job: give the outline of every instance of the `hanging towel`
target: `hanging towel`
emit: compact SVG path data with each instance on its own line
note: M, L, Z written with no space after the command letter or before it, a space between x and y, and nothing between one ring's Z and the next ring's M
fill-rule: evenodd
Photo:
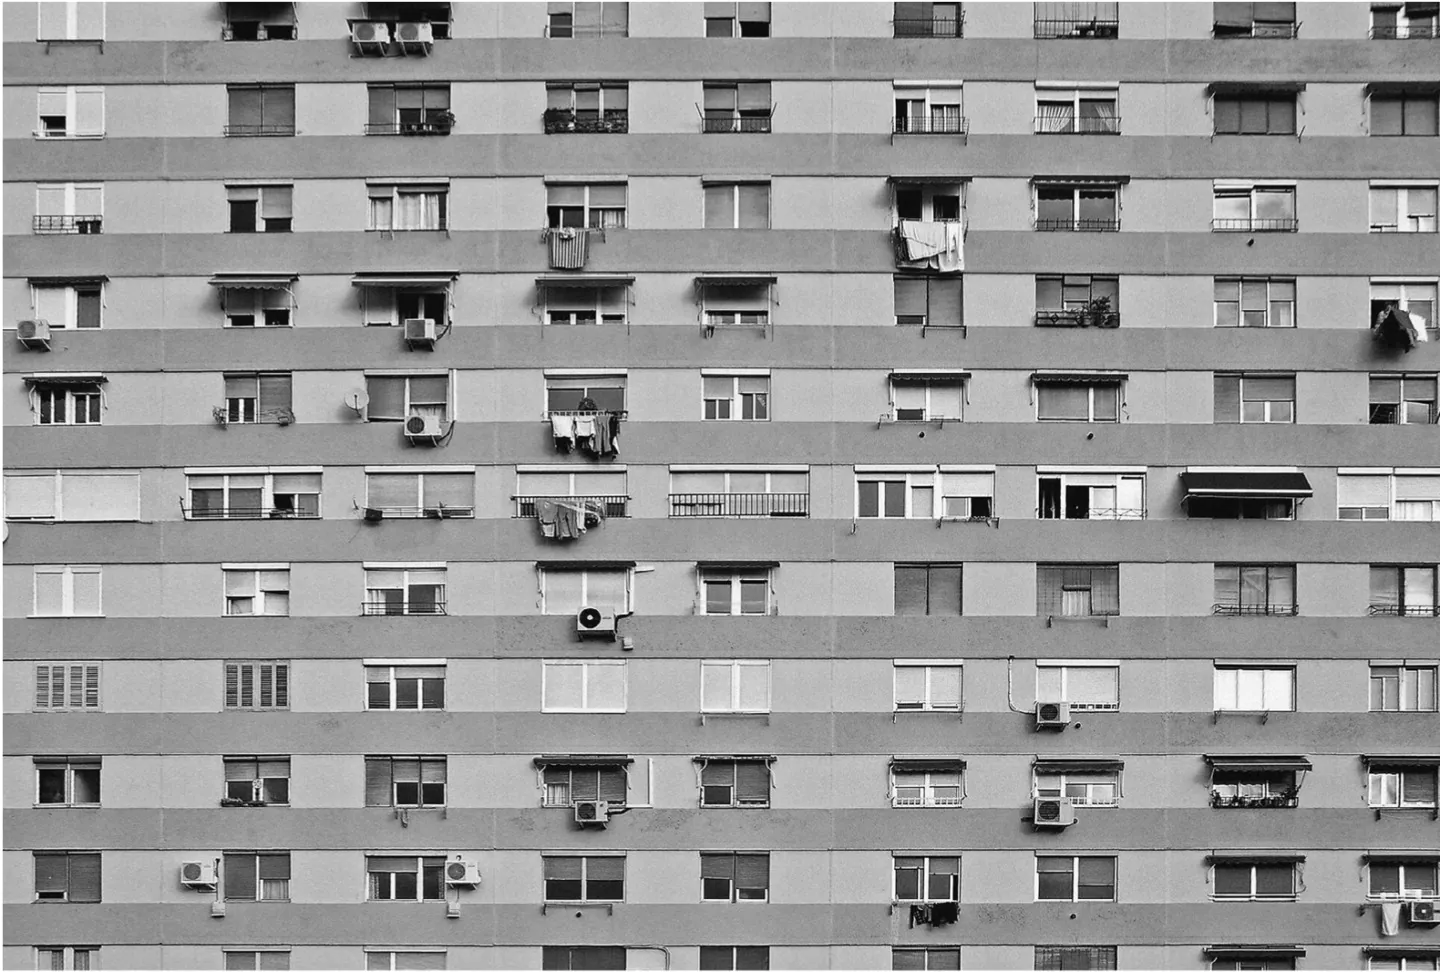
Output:
M572 506L557 502L556 515L556 539L563 540L577 539L581 532L577 520L576 509Z
M557 537L557 524L558 504L554 499L546 497L539 497L535 502L540 531L543 537L553 539Z
M596 415L594 424L595 430L594 449L596 456L606 456L612 454L612 429L610 419L612 413L606 412L601 412Z
M935 260L937 269L942 272L955 272L963 270L963 253L962 224L954 221L938 224L944 230L944 240L942 249L936 254Z
M1381 936L1395 936L1399 934L1399 929L1401 910L1401 903L1387 901L1382 903L1380 907L1381 915Z
M587 414L573 417L573 434L576 439L595 436L596 419L594 415Z
M557 449L568 452L573 445L575 434L575 419L573 415L553 414L551 418L552 432L557 444ZM565 444L561 447L562 440Z
M916 220L901 220L899 228L900 235L905 251L905 259L912 261L927 260L936 256L946 247L946 224Z

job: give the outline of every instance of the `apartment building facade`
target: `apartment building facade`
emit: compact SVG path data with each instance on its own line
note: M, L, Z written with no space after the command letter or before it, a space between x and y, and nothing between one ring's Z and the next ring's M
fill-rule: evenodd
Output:
M1440 54L1436 7L1423 3L55 3L4 5L4 965L17 968L1042 969L1437 969L1440 481L1437 325Z

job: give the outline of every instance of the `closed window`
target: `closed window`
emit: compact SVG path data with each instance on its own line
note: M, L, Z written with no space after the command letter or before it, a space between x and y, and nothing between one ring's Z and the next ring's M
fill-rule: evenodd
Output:
M34 757L37 790L36 804L43 807L76 807L97 806L101 805L101 759L97 757Z
M442 807L446 804L447 760L445 756L366 756L365 761L366 785L366 806L386 806L400 808L417 808Z
M5 476L5 518L11 520L80 521L134 521L138 519L138 475L131 473L88 473L64 471L52 473L16 473Z
M630 570L625 568L582 568L547 567L541 569L542 601L542 612L547 615L575 615L582 607L594 607L621 615L630 612Z
M547 185L547 225L553 228L624 228L626 224L627 200L627 184L622 182L589 184L573 183L554 183Z
M548 3L547 36L551 38L596 37L628 37L628 2L554 2ZM610 966L574 966L578 968L606 968ZM619 967L623 968L623 949L620 949L622 962ZM558 968L571 968L567 965ZM546 969L553 968L547 964Z
M769 419L770 392L771 380L769 375L732 375L702 374L702 394L703 420L765 421Z
M229 233L290 233L292 226L292 209L293 187L289 185L264 185L256 186L230 185L226 187L230 218Z
M1121 388L1119 382L1086 382L1082 380L1051 381L1040 379L1035 382L1038 421L1102 423L1116 423L1120 421Z
M672 468L670 476L670 516L675 517L750 517L807 516L809 508L809 474L807 469L766 469L762 466L733 470L687 468Z
M708 229L768 229L770 225L770 206L771 184L767 182L749 183L707 183L704 187L704 227Z
M97 903L101 901L101 853L61 852L34 852L35 898L41 902Z
M622 661L600 661L559 660L543 662L542 712L575 712L620 713L626 710L626 663Z
M892 952L892 970L953 970L957 972L960 968L960 951L959 947L945 948L893 947Z
M448 422L450 415L451 378L448 374L429 375L366 375L366 386L369 402L366 412L366 420L372 422L404 421L412 417L432 418L441 423Z
M768 807L770 803L771 777L769 761L761 759L743 760L709 759L702 758L700 771L701 807L714 808L743 807Z
M969 472L934 470L886 473L857 470L856 509L860 518L972 519L992 517L994 477L993 472Z
M940 37L957 38L963 36L963 21L960 2L895 2L893 6L893 36L897 38L908 37Z
M733 970L737 972L741 970L768 970L770 966L769 946L726 946L700 946L699 969L704 970Z
M1295 186L1271 184L1262 185L1217 183L1213 191L1213 211L1212 230L1218 232L1295 232L1298 228L1295 203Z
M583 281L552 282L542 288L544 307L543 319L547 324L576 326L595 325L626 325L631 293L628 284L598 285Z
M1218 135L1228 134L1247 135L1294 135L1296 131L1296 97L1294 93L1277 91L1240 94L1216 94L1214 100L1214 133Z
M1212 613L1218 615L1250 615L1295 616L1298 612L1296 598L1296 569L1294 565L1254 565L1216 564L1214 571L1214 590L1215 600Z
M1115 232L1120 229L1119 208L1120 185L1091 183L1078 184L1048 180L1035 183L1035 227L1037 231Z
M894 880L894 898L898 901L959 901L960 858L956 856L897 856L893 858Z
M226 567L223 571L224 576L225 616L288 616L290 599L290 572L288 566L267 566L260 567Z
M101 425L105 401L103 389L104 375L59 378L54 376L37 376L27 379L31 409L35 424L45 426Z
M958 421L963 419L963 398L965 378L959 375L952 377L937 375L926 377L895 372L891 374L889 384L891 407L891 419L895 421L931 421L949 419Z
M1045 946L1037 945L1034 949L1034 969L1052 972L1063 970L1113 970L1117 968L1117 947L1097 945L1061 946Z
M226 901L264 901L289 900L290 852L231 853L226 852L223 859L224 896Z
M1118 565L1037 565L1037 616L1062 617L1112 616L1120 614Z
M1370 232L1409 232L1432 233L1437 231L1437 187L1433 185L1388 185L1378 186L1372 183L1369 192Z
M249 972L253 970L290 970L290 949L224 949L224 969L231 972L231 970Z
M1042 134L1119 134L1120 122L1117 107L1117 93L1116 89L1054 88L1041 88L1037 86L1035 132Z
M437 710L445 708L445 690L446 666L443 661L437 664L388 664L378 663L365 665L366 710Z
M702 686L702 712L737 713L761 713L771 711L770 661L766 660L747 659L726 661L701 661Z
M370 949L365 950L366 964L365 968L370 972L400 972L400 970L444 970L447 966L447 951L443 949L408 950L401 951Z
M445 231L448 225L448 184L402 184L370 183L367 188L369 203L368 230L389 232L400 231Z
M289 805L290 763L289 757L238 756L232 757L226 756L224 760L225 790L221 805Z
M228 136L292 136L296 134L295 115L295 85L231 85L227 87L229 105L228 123L223 133Z
M1417 808L1435 808L1437 804L1437 771L1434 765L1411 765L1403 762L1387 763L1372 758L1368 776L1368 805L1373 808L1390 809Z
M1214 702L1216 711L1295 711L1295 669L1291 667L1238 667L1217 665L1214 670Z
M36 205L33 226L34 233L41 235L93 235L102 233L104 186L99 183L39 183L36 187Z
M701 614L710 615L766 615L771 613L772 591L772 572L769 568L733 569L714 567L701 567L699 573Z
M34 590L33 617L101 617L101 566L57 565L53 566L35 566L34 571Z
M770 81L751 81L747 82L704 82L703 87L704 110L702 131L709 133L769 133L771 129L772 102Z
M735 902L754 901L767 901L770 888L770 857L768 853L700 853L702 900Z
M1214 24L1214 36L1218 38L1248 37L1293 38L1298 28L1295 3L1251 2L1217 2L1213 4Z
M711 38L770 37L771 4L767 2L706 2L704 6L705 36Z
M406 470L400 467L369 467L366 471L366 508L383 510L387 517L435 515L473 517L475 506L475 475L473 469Z
M35 706L36 710L57 711L67 710L74 711L99 711L101 707L100 684L100 665L96 663L36 664Z
M1073 710L1119 710L1120 669L1117 663L1082 664L1039 661L1036 668L1036 699L1045 702L1068 702Z
M62 2L44 2L35 4L39 12L37 41L90 40L103 40L105 35L105 3L85 0L62 0Z
M1437 567L1431 566L1370 566L1370 597L1369 614L1423 617L1436 617L1437 613Z
M544 807L573 807L577 801L607 801L612 807L626 805L628 796L628 774L624 763L602 765L546 765L543 770Z
M891 802L893 807L919 807L960 806L964 796L963 776L964 764L957 761L947 766L940 761L928 762L908 762L897 760L891 766Z
M894 569L895 615L937 616L958 617L963 613L963 566L958 564L895 564Z
M99 948L84 946L44 946L36 948L36 968L42 970L85 970L100 969Z
M627 377L623 375L578 375L572 376L546 375L545 382L547 418L557 413L573 413L579 411L587 411L625 413Z
M1404 520L1431 521L1440 519L1440 476L1415 473L1347 473L1343 471L1337 476L1338 514L1341 520Z
M292 405L292 377L290 373L269 374L225 374L224 381L227 421L231 423L273 423L288 424L294 420Z
M895 711L960 711L962 703L962 665L958 662L933 662L898 660L893 664Z
M1370 668L1370 710L1376 712L1434 712L1437 708L1437 668L1433 665L1380 665L1372 664Z
M41 87L37 89L37 103L38 125L36 136L42 138L92 138L104 136L104 86L75 86Z
M1072 326L1115 327L1119 325L1118 277L1082 274L1036 275L1036 326Z
M1368 895L1372 898L1410 898L1432 899L1440 895L1440 887L1437 883L1437 864L1432 860L1419 858L1412 860L1389 860L1371 859L1368 863L1369 880Z
M1212 864L1213 898L1233 900L1294 900L1299 889L1297 861L1258 861L1217 859Z
M1214 278L1214 301L1215 323L1216 327L1295 327L1296 285L1294 279L1242 278Z
M1430 281L1396 281L1392 282L1372 280L1370 286L1370 320L1372 325L1391 307L1404 311L1413 318L1421 319L1414 322L1417 326L1435 330L1440 324L1436 317L1437 297L1437 283Z
M1247 423L1293 424L1295 420L1295 377L1282 375L1216 374L1214 378L1214 423Z
M226 709L288 709L289 663L285 661L226 661L224 665L224 705Z
M543 118L545 134L574 132L579 133L625 133L628 129L628 82L568 82L564 83L546 83L547 105Z
M893 277L894 291L894 312L897 326L948 327L963 327L963 280L961 276L931 277L898 276Z
M1036 799L1067 799L1077 806L1118 806L1119 796L1119 770L1079 769L1060 766L1056 764L1039 763L1034 770L1033 791Z
M570 856L542 856L545 901L579 902L584 901L623 901L625 896L625 856Z
M453 116L451 112L451 93L449 84L401 85L381 85L369 85L369 113L365 131L367 135L403 134L408 135L441 135L450 133Z
M720 327L766 327L770 324L773 280L756 279L745 277L722 282L710 281L702 284L702 300L705 326L709 328Z
M1437 414L1437 380L1435 375L1415 375L1371 374L1369 381L1369 424L1435 424L1440 418Z
M78 328L83 329L100 328L102 323L103 293L104 282L100 280L78 280L63 282L49 282L31 284L32 303L36 319L47 321L52 329Z
M1367 950L1367 970L1394 970L1394 972L1435 972L1440 966L1440 956L1424 954L1417 955L1395 954L1378 954L1376 949Z
M1437 132L1437 96L1432 93L1407 92L1394 94L1375 94L1370 97L1370 136L1435 136Z
M189 519L317 518L320 514L322 472L315 470L271 471L260 469L253 472L187 472L189 504L185 511Z
M1051 473L1042 469L1038 481L1038 519L1141 519L1146 515L1144 490L1145 476L1141 474L1075 470L1061 473Z
M515 499L517 506L516 515L522 517L536 517L542 500L550 498L562 498L592 501L604 510L606 516L628 516L627 472L612 468L597 472L592 469L554 466L517 469Z
M1112 856L1036 856L1036 900L1077 901L1093 900L1100 901L1114 901L1116 897L1116 858Z
M445 860L444 856L366 856L367 896L368 900L442 900L445 895L443 876Z
M1390 40L1399 39L1433 39L1440 36L1437 32L1437 18L1440 14L1432 0L1419 0L1403 4L1395 0L1387 0L1387 2L1373 4L1371 10L1372 28L1369 36L1374 39ZM1401 965L1375 965L1372 960L1371 968L1401 968ZM1429 965L1411 965L1407 968L1434 968L1434 958Z

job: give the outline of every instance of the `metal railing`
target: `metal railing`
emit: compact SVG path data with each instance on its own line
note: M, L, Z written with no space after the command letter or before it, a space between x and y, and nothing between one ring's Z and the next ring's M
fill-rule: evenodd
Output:
M1419 25L1396 25L1372 28L1369 32L1369 39L1395 40L1400 39L1440 39L1440 30L1433 24L1421 24Z
M253 31L248 30L243 32L247 35L237 38L235 25L227 24L222 27L222 41L256 41L279 40L296 40L296 29L294 24L253 24Z
M1284 808L1295 808L1299 806L1298 794L1290 793L1262 796L1228 796L1212 791L1210 804L1214 808L1263 808L1267 809Z
M1042 310L1035 313L1034 322L1036 327L1085 327L1118 328L1120 324L1120 316L1118 312L1096 313L1084 310Z
M1249 32L1245 32L1243 28L1237 29L1216 25L1212 35L1217 39L1293 39L1298 36L1299 23L1252 23Z
M97 215L35 215L33 219L33 232L38 235L97 235L101 233L103 216Z
M223 134L228 137L270 137L293 136L297 133L293 122L289 124L231 124L224 126Z
M968 135L968 119L962 116L933 117L896 116L892 118L892 131L896 134L935 135Z
M1085 116L1066 118L1059 125L1055 117L1035 116L1034 121L1035 134L1106 134L1119 135L1121 120L1118 115L1105 117Z
M453 126L453 120L442 120L437 119L417 122L400 122L366 123L363 134L372 135L442 136L450 134Z
M1041 39L1074 38L1113 39L1118 37L1118 20L1100 20L1092 18L1088 20L1080 19L1060 19L1034 20L1034 38Z
M573 133L583 134L602 133L628 133L628 109L608 109L603 111L580 111L564 108L550 108L545 110L542 117L544 134Z
M702 133L771 133L771 116L717 116L707 115L702 120Z
M1140 520L1148 517L1145 508L1108 508L1106 509L1090 509L1085 517L1074 517L1062 515L1062 511L1051 512L1047 510L1036 509L1036 518L1044 520L1076 520L1080 519L1095 520Z
M808 517L809 493L716 493L673 493L669 495L671 517Z
M416 601L362 601L362 616L440 615L447 615L444 597L432 600Z
M1400 421L1405 414L1405 410L1400 403L1377 403L1370 405L1368 424L1408 424L1412 425L1435 424L1440 421L1440 414L1435 403L1404 403L1418 406L1423 404L1427 411L1424 421Z
M515 518L534 518L538 516L537 501L544 499L552 499L575 504L593 503L601 508L607 518L618 517L628 517L629 495L566 495L547 494L543 495L517 495L513 497L516 503Z
M554 26L547 25L544 32L545 37L553 39L569 39L579 37L628 37L628 25L622 26L607 27L603 25L595 26L577 26L572 25Z
M1245 605L1237 604L1217 603L1212 606L1212 615L1221 616L1264 616L1293 617L1298 616L1298 607L1295 603L1287 604Z
M448 231L448 214L438 214L435 226L399 226L373 227L368 230L369 232L392 233L423 232L441 232Z
M1368 608L1369 616L1433 617L1440 617L1440 606L1432 605L1407 605L1383 604L1371 604Z
M613 414L623 421L628 418L628 410L602 409L579 410L573 409L550 409L545 412L541 419L547 422L554 416L577 416L594 417Z
M319 519L318 511L307 511L269 506L254 507L248 506L208 507L196 508L193 504L188 506L181 504L185 520L241 519Z
M1066 219L1038 218L1035 227L1037 231L1048 232L1114 232L1119 230L1121 221L1117 218L1088 218Z
M931 18L917 19L911 18L897 19L893 21L895 38L963 38L963 16L955 19L937 19Z
M1212 220L1212 232L1298 232L1298 218L1217 218Z

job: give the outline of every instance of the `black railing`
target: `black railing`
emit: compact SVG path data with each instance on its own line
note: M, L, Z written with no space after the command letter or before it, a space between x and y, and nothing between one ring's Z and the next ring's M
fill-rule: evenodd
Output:
M670 517L808 517L809 493L718 493L671 493L670 497Z
M223 132L226 137L270 137L293 136L297 133L293 122L288 124L232 124L224 126Z
M1117 218L1087 218L1071 219L1041 218L1036 220L1036 230L1044 232L1114 232L1119 230L1121 221Z
M1094 312L1086 310L1042 310L1035 313L1034 322L1036 327L1087 327L1118 328L1120 324L1120 316L1118 312Z
M1407 605L1383 604L1370 604L1367 612L1371 616L1433 617L1440 617L1440 606L1432 605Z
M103 216L97 215L35 215L33 219L33 232L39 235L96 235L101 233Z
M936 19L932 18L918 19L907 18L894 20L894 38L963 38L963 17L952 19Z
M450 135L453 125L453 119L431 119L423 121L408 122L365 123L365 135L394 135L435 136Z
M771 116L725 116L707 115L702 120L702 133L771 133Z
M1435 403L1371 403L1369 414L1369 425L1381 424L1436 424L1440 419ZM1407 406L1423 407L1426 411L1423 419L1417 418ZM1409 419L1402 422L1402 418Z
M1041 39L1074 38L1113 39L1118 37L1118 20L1078 19L1050 19L1034 21L1034 38Z
M623 421L628 419L628 410L622 409L591 409L587 410L571 409L548 409L542 419L547 422L555 416L595 417L614 414Z
M1298 616L1298 608L1296 604L1241 605L1237 604L1217 603L1212 606L1212 614L1218 616L1267 616L1290 617Z
M1213 808L1249 808L1282 809L1296 808L1299 804L1298 793L1290 793L1262 796L1227 796L1220 793L1212 792L1210 803Z
M1035 134L1107 134L1116 135L1120 134L1121 117L1112 115L1104 117L1086 116L1072 117L1060 119L1055 117L1042 115L1034 118Z
M248 506L206 507L181 506L186 520L242 519L319 519L319 511L307 511L269 506L258 507Z
M1214 25L1213 36L1218 39L1293 39L1298 36L1299 23L1252 23L1247 31L1244 27L1232 27L1225 25Z
M892 117L892 131L896 134L935 135L968 135L968 119L960 116L927 117L906 116Z
M628 132L628 109L608 109L604 111L581 111L565 108L550 108L545 110L542 117L544 134L575 133L579 134L612 133L624 134Z
M222 41L247 41L292 40L296 39L295 24L259 24L251 22L244 24L227 24L222 27Z
M1298 219L1292 218L1220 218L1212 219L1212 232L1298 232Z
M447 615L444 598L430 600L416 601L366 601L362 603L362 615L367 616L380 616Z
M1396 40L1401 39L1425 39L1432 40L1440 38L1440 30L1433 24L1420 24L1416 25L1395 25L1372 28L1369 33L1370 39Z
M538 515L537 502L543 499L552 499L578 505L593 504L602 509L606 517L627 517L629 496L625 495L591 495L579 496L557 495L518 495L514 497L516 504L515 518L534 518Z
M400 226L396 225L381 227L372 227L369 232L394 233L419 232L439 232L448 230L448 214L439 214L434 226Z

